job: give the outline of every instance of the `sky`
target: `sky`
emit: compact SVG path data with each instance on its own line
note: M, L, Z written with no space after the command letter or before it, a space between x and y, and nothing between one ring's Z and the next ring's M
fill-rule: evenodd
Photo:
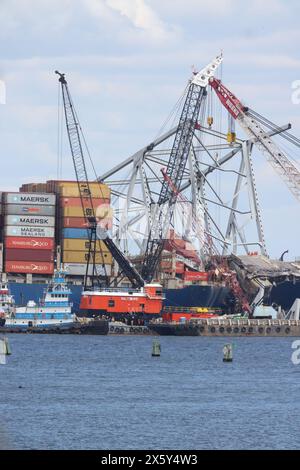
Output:
M38 182L57 177L58 140L58 84L55 69L66 73L97 172L101 174L130 155L153 139L181 94L191 74L192 67L201 68L222 50L224 55L222 76L225 83L252 108L278 124L292 123L294 134L300 136L300 59L300 31L299 27L300 5L297 0L217 0L0 0L0 79L6 88L6 104L0 104L0 134L1 148L0 191L15 190L24 182ZM257 162L257 182L268 249L271 257L277 257L288 248L290 260L300 255L300 235L299 204L263 158ZM62 178L73 179L73 171L69 154L63 157Z

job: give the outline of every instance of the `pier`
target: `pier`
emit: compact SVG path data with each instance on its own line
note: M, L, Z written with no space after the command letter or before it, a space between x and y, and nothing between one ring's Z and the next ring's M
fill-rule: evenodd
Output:
M187 336L209 336L228 337L246 336L267 337L300 336L300 320L250 319L229 319L215 318L213 319L203 319L191 320L185 323L171 322L150 323L149 328L157 334L162 335Z

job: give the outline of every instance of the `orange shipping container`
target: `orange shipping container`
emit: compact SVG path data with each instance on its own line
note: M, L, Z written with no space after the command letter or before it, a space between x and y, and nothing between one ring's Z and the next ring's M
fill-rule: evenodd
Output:
M47 182L47 191L52 192L59 193L63 197L73 197L77 198L81 196L80 195L78 187L78 183L74 181L60 181L52 180ZM107 185L95 182L89 182L89 187L91 194L93 198L110 199L110 189ZM82 188L88 192L88 187L86 183L80 183Z
M112 218L113 211L109 204L102 204L98 206L94 206L94 209L96 217L101 220L105 218L111 222ZM84 217L84 213L82 207L80 206L65 206L61 208L61 213L62 217Z
M62 197L58 200L60 200L60 206L63 207L81 207L81 199L78 197ZM109 204L111 199L107 198L93 198L93 205L95 208L100 205L105 204Z
M63 262L66 263L86 263L88 259L88 254L87 252L77 251L64 251L63 254ZM107 252L103 252L103 260L101 254L102 253L97 253L96 256L96 264L102 264L103 261L105 265L106 264L112 264L112 257L111 253Z
M80 251L84 252L88 251L90 242L88 241L90 240L78 239L66 239L68 238L64 239L62 245L63 251L73 251L80 252ZM99 251L101 250L105 252L108 252L108 250L104 243L98 239L97 244L97 250Z

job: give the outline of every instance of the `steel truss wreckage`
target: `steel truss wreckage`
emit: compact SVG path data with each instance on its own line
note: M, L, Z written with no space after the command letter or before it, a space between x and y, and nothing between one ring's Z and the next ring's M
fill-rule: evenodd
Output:
M300 140L288 132L290 124L278 126L244 105L215 75L219 72L223 56L218 56L207 66L199 72L195 72L188 84L177 126L173 127L113 168L97 178L98 182L108 184L112 191L115 220L112 236L101 233L101 238L115 259L115 275L122 274L137 288L141 288L147 283L151 283L157 276L166 241L174 236L184 240L197 249L200 256L183 260L187 269L199 271L204 270L212 259L219 258L220 266L228 276L230 270L221 264L228 255L238 255L241 250L247 255L259 254L268 257L254 166L255 150L265 157L296 198L300 201L300 170L287 151L282 150L276 139L283 139L294 147L300 147ZM89 262L93 263L98 237L94 211L87 181L87 175L79 133L80 128L64 75L59 73L63 93L66 121L70 145L84 213L91 231ZM237 280L232 278L232 285L236 290L244 309L249 311L248 301ZM235 121L239 124L246 137L236 138ZM228 121L228 132L224 132L224 107ZM138 270L128 261L128 256L136 263Z
M125 253L144 259L142 270L144 276L149 279L154 275L157 259L162 249L159 239L167 238L170 227L182 237L193 242L197 247L202 259L213 254L227 255L242 252L247 255L255 253L268 257L253 160L264 155L295 196L300 200L300 172L297 166L279 146L275 139L283 139L294 147L300 147L300 140L288 132L290 124L278 126L244 105L215 77L210 77L209 87L195 85L195 77L190 80L183 108L178 125L163 134L108 171L98 177L98 181L105 182L111 187L115 212L115 224L114 239ZM213 89L230 116L238 122L245 134L246 138L236 138L235 133L224 133L224 114L219 119L214 127L209 103ZM179 144L181 136L185 135L185 147ZM190 260L190 268L196 268ZM222 113L220 105L217 113ZM169 223L165 213L169 213ZM252 155L258 150L258 156ZM178 199L178 193L184 197Z

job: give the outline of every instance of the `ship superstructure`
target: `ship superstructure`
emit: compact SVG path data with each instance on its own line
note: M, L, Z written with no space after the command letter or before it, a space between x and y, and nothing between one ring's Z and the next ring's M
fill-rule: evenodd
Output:
M9 290L8 283L2 281L0 285L0 326L4 326L7 318L11 317L11 316L15 315L15 302L13 294L12 296Z

